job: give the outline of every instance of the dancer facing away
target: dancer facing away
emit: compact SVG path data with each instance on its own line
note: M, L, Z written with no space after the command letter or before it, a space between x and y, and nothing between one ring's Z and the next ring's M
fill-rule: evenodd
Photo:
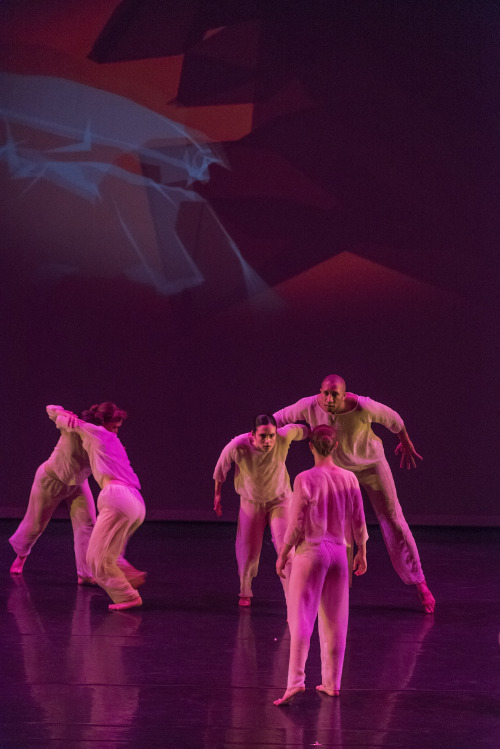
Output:
M64 500L68 507L74 535L74 549L78 584L95 584L91 571L86 561L86 556L89 542L96 520L96 513L94 501L88 482L91 470L88 456L78 435L65 429L61 426L61 435L49 459L37 469L30 494L27 510L18 528L9 540L17 556L10 569L11 574L22 574L25 562L34 545L47 526L56 508Z
M355 473L360 485L365 491L375 511L393 567L406 585L414 585L425 612L430 614L434 612L435 600L426 583L415 541L404 517L397 495L392 473L385 457L382 442L371 429L371 422L380 423L397 435L400 441L394 453L401 455L400 467L416 467L416 458L422 460L421 456L416 452L400 416L390 408L369 398L346 392L346 384L340 376L333 374L326 377L322 382L319 395L307 397L274 413L278 425L304 420L312 427L322 424L335 425L339 445L333 456L335 464Z
M214 509L218 517L222 516L221 489L232 463L236 463L234 482L236 492L241 495L236 540L236 554L240 583L239 606L250 606L252 596L252 579L257 575L265 525L269 524L274 546L278 554L281 547L288 520L287 513L291 490L290 481L285 462L291 442L306 439L308 432L307 427L293 424L277 429L275 419L270 414L261 414L254 419L254 424L251 432L237 436L223 449L214 471L215 489ZM286 598L288 580L282 580Z
M312 429L309 445L315 461L314 467L299 474L295 480L289 523L276 565L277 574L283 578L290 551L296 546L288 588L288 620L290 631L290 652L287 687L283 696L274 702L275 706L288 704L296 694L305 690L305 668L314 623L319 612L318 628L320 641L322 682L316 689L330 696L338 696L343 666L348 620L349 592L349 578L346 546L351 544L353 535L358 549L353 564L354 574L359 575L366 573L366 542L368 538L361 495L357 480L352 473L336 466L331 456L337 444L334 430L328 426L319 426Z
M97 504L99 514L88 545L87 560L96 581L108 594L114 602L107 607L111 610L121 610L143 605L137 589L145 580L146 574L137 570L122 558L128 541L145 519L145 505L141 495L139 481L132 469L125 450L117 435L118 430L127 414L112 403L106 402L91 407L88 411L82 413L81 419L58 406L49 406L47 410L57 426L76 433L81 437L83 445L88 454L93 475L101 489Z

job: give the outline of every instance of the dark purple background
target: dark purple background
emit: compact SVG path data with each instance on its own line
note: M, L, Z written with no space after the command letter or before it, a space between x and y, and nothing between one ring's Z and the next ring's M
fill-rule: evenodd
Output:
M5 244L1 255L2 449L0 513L22 515L36 466L48 456L57 435L43 408L53 402L76 411L110 398L130 412L120 436L141 479L149 518L212 519L213 467L226 441L249 428L254 413L275 410L317 390L324 375L335 371L344 376L351 391L379 400L400 412L424 462L413 473L401 472L392 458L401 500L410 523L498 525L497 492L491 478L497 457L498 279L498 10L493 3L375 2L104 2L97 13L92 2L46 2L43 8L25 0L1 4L1 71L69 80L122 96L198 130L209 144L219 143L227 166L212 164L209 181L192 185L199 202L182 201L172 231L181 238L206 282L170 296L124 276L123 239L106 224L111 198L93 207L44 179L28 189L23 177L14 179L6 159L0 160L0 227ZM144 190L140 196L109 188L124 215L137 211L137 227L150 222L157 232L162 213L152 190ZM228 236L269 289L249 297L235 256L226 248ZM290 452L290 474L310 466L306 446L295 445ZM136 170L161 185L162 173L133 153ZM223 495L226 519L236 517L237 497L228 485ZM11 122L17 142L33 136L33 129ZM389 457L398 440L382 430ZM115 116L110 98L109 123L112 131ZM71 273L53 271L69 262Z

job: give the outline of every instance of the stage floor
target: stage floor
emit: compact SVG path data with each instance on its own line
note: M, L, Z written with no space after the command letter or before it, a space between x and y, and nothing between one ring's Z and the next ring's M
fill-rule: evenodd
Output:
M315 630L306 671L306 693L286 707L276 708L272 702L283 693L286 683L289 643L282 590L274 569L275 553L266 535L251 609L238 607L233 524L146 523L135 535L126 554L132 563L150 574L141 592L144 607L126 612L107 612L109 600L103 590L76 585L70 522L54 519L31 553L22 576L10 576L9 568L14 556L7 539L19 522L0 520L1 650L1 691L0 749L59 747L66 749L151 749L285 749L289 747L401 747L409 749L475 749L500 747L500 529L413 529L428 582L438 602L434 617L421 613L414 590L402 584L391 567L377 527L370 527L367 575L353 580L348 641L340 698L321 697L314 688L320 681L318 637Z

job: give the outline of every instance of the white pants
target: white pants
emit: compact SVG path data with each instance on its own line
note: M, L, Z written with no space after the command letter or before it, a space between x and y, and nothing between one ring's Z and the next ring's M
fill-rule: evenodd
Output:
M91 573L86 561L87 548L96 520L96 513L94 501L87 481L75 486L69 486L52 477L45 472L45 464L42 464L36 472L30 495L27 509L25 515L16 531L9 540L16 554L22 557L27 556L36 542L47 526L56 508L64 500L68 507L74 535L74 548L77 574L83 577L89 577Z
M145 505L139 490L122 484L110 483L100 493L98 499L98 516L88 547L87 562L97 583L104 589L115 603L133 600L139 595L129 582L140 573L122 558L128 541L145 519Z
M265 525L269 523L273 544L279 554L288 522L288 511L290 496L285 495L263 503L253 502L241 497L238 521L236 543L236 554L240 583L240 597L252 597L252 579L257 575ZM291 553L285 569L286 580L282 580L285 596L287 595L288 580L293 553Z
M387 462L384 460L366 469L354 471L356 477L366 493L376 514L391 561L395 570L405 584L414 584L421 583L425 579L415 541L403 514L398 498L391 470Z
M339 690L344 659L348 621L349 595L346 546L324 541L318 545L311 545L304 542L298 546L293 562L288 592L288 620L290 632L290 652L287 689L305 686L305 666L309 651L311 636L317 614L319 617L318 624L321 655L322 683L325 687L334 690Z

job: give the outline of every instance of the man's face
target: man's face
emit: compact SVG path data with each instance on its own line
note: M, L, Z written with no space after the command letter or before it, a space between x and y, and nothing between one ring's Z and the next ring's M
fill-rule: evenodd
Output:
M261 425L257 427L256 432L252 432L252 438L254 446L258 449L264 452L270 451L274 446L276 439L276 427L273 425Z
M345 389L342 383L335 380L327 380L322 383L318 400L320 406L325 412L333 414L338 413L343 408L345 400Z

